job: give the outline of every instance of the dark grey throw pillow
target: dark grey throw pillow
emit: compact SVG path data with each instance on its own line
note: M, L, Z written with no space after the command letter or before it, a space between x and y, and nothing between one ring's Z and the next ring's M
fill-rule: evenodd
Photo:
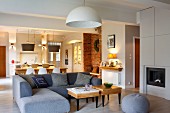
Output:
M32 79L33 76L34 78L34 75L32 74L28 75L18 75L27 81L30 85L32 88L37 88L37 87Z
M76 81L74 85L82 85L89 84L92 77L92 76L86 74L78 73Z
M68 85L67 77L66 73L53 73L51 74L52 78L53 86L64 86Z

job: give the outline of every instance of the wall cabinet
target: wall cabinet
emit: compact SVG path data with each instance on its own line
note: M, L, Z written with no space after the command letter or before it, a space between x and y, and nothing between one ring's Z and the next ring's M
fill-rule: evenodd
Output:
M155 65L158 66L170 66L170 51L169 53L170 47L170 35L165 35L161 36L156 36L155 39Z
M141 38L140 42L141 41L140 47L141 45L140 49L141 48L140 52L141 56L141 60L140 58L141 62L140 60L142 66L143 65L154 65L154 58L155 60L154 55L154 37L151 37L147 38Z
M155 35L159 35L170 34L170 10L166 10L157 8L155 8Z
M141 37L142 35L141 42L141 58L140 83L140 92L145 92L149 94L162 97L168 99L170 99L169 83L170 77L169 75L170 71L170 46L170 10L155 8L151 8L141 11L141 24L140 22L141 28ZM146 85L146 66L156 67L160 68L161 67L166 68L166 81L165 88L162 88L149 85Z
M82 53L81 55L82 50L81 49L82 43L75 43L74 46L74 64L81 64L82 62L82 57L81 59Z
M78 71L82 70L82 43L80 42L76 43L74 43L73 46L73 72L80 72Z
M149 8L147 9L146 9L140 12L140 18L141 16L140 20L141 21L139 22L143 24L140 24L140 31L142 39L143 37L147 37L154 36L154 8Z

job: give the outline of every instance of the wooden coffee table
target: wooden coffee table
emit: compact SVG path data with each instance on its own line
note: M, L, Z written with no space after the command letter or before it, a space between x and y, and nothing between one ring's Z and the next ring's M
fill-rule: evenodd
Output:
M79 87L81 88L78 87L76 88L67 88L68 92L69 95L75 98L76 98L77 102L77 112L79 109L79 99L86 98L87 99L91 97L96 97L96 109L98 106L98 97L100 94L99 95L99 90L97 89L92 88L91 90L87 91L86 92L84 87Z
M113 86L111 88L107 88L103 85L99 85L101 86L93 86L93 88L100 90L100 94L102 97L102 104L104 108L104 101L105 95L108 95L108 101L109 99L109 94L118 94L119 105L121 102L121 90L122 88L121 87Z

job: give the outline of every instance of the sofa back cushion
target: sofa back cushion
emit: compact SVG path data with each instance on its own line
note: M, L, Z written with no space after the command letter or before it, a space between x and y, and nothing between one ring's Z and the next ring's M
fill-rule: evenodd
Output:
M37 88L37 87L32 79L33 76L34 78L34 75L32 74L28 75L18 75L27 81L30 85L32 88Z
M67 78L67 74L65 73L53 73L51 74L52 78L53 85L51 86L67 86L68 84Z
M77 76L78 72L74 72L70 73L67 73L68 83L70 85L74 85L77 79ZM88 72L79 72L81 73L90 75L90 73Z
M52 86L52 79L51 74L43 74L42 76L44 77L47 82L49 86Z
M68 84L70 85L74 85L75 82L77 78L77 72L73 72L75 73L67 73Z
M90 79L91 81L92 76L86 74L80 73L78 73L77 78L75 84L76 85L81 85L90 84Z

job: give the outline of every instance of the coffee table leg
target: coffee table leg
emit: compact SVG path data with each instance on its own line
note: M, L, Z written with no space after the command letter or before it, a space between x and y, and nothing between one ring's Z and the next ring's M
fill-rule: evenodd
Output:
M88 103L88 98L86 98L86 103Z
M79 111L79 99L75 99L77 100L77 111Z
M102 95L102 105L104 108L104 105L105 95Z
M107 95L108 99L109 101L109 95Z
M121 93L119 93L118 96L119 104L121 104Z
M71 96L69 94L68 99L69 103L71 103Z
M98 108L98 97L96 97L96 108ZM94 98L93 99L94 101Z

